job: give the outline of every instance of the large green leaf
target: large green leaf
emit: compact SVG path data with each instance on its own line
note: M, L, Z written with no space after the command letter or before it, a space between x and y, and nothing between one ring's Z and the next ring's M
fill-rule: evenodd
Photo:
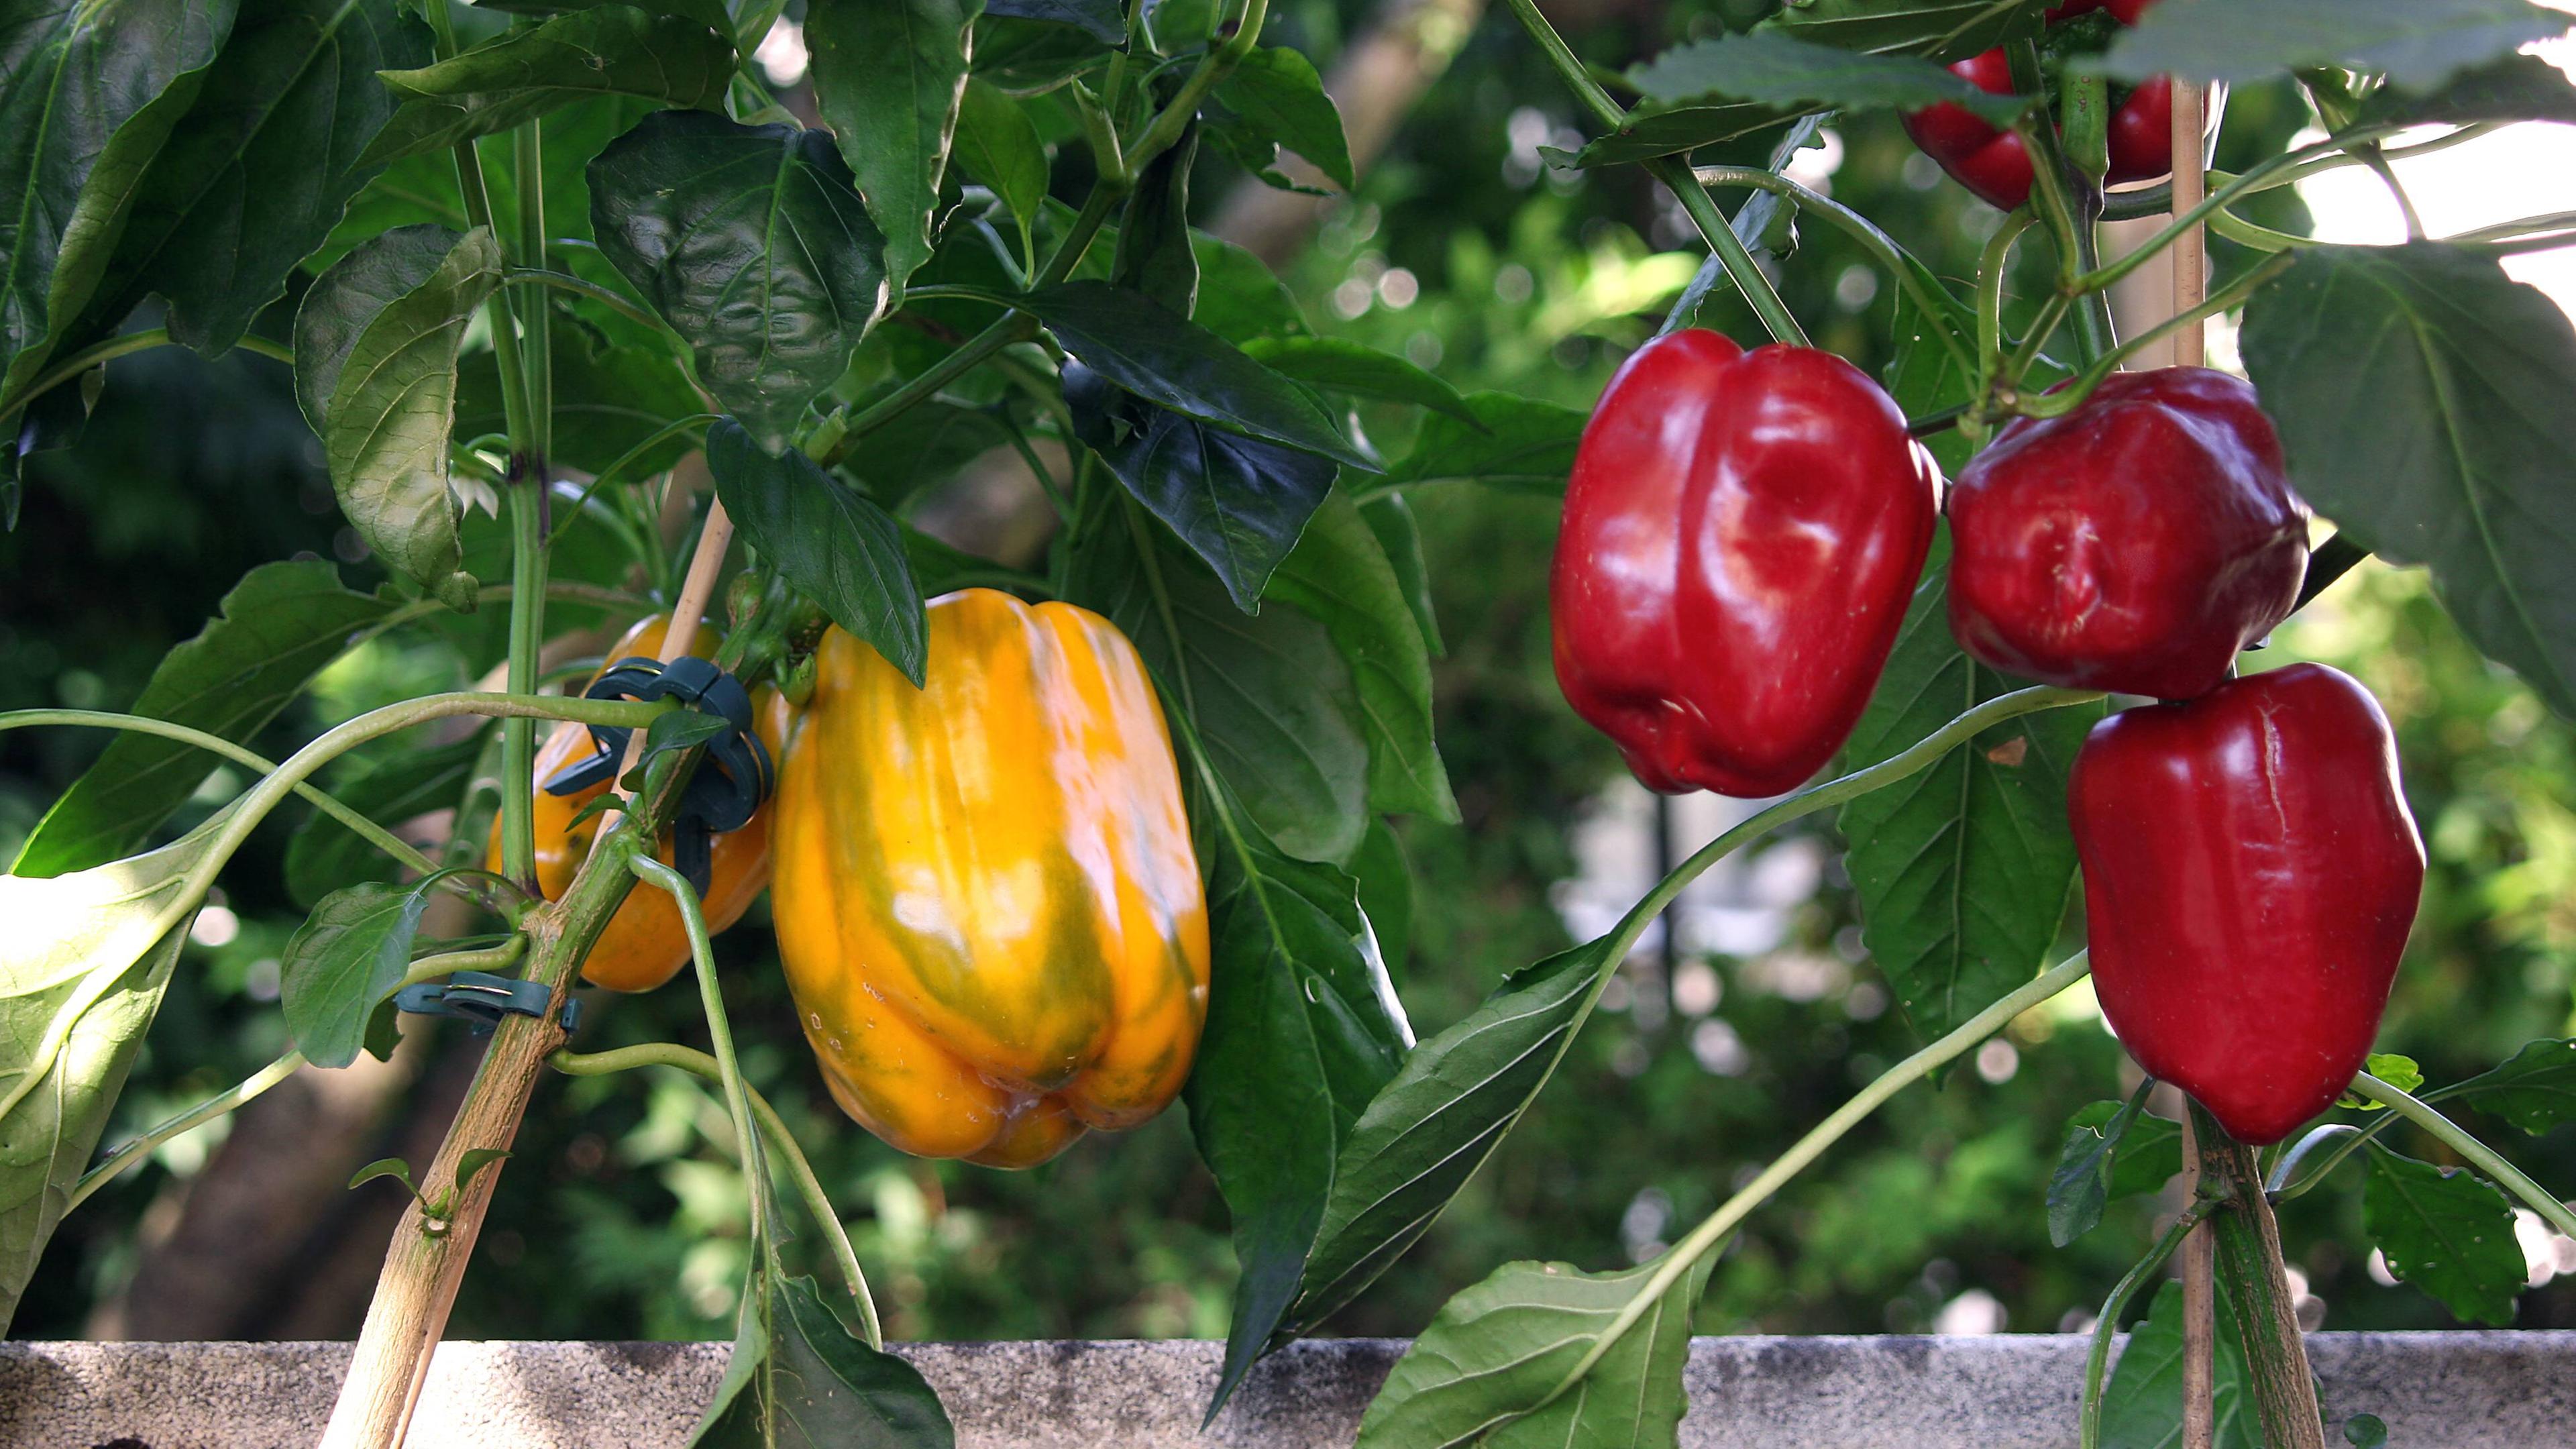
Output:
M1240 1269L1219 1402L1248 1369L1295 1298L1344 1146L1364 1107L1397 1070L1413 1040L1351 879L1335 869L1288 859L1246 829L1214 847L1209 904L1214 961L1208 1012L1196 1065L1185 1092L1195 1139L1228 1204Z
M2442 1099L2467 1099L2480 1110L2498 1116L2531 1135L2539 1135L2568 1120L2576 1120L2576 1039L2544 1039L2527 1043L2516 1055L2490 1071L2463 1081L2439 1093Z
M1432 687L1428 650L1393 565L1357 505L1339 491L1329 494L1310 520L1301 539L1273 575L1267 597L1294 606L1323 622L1352 671L1370 749L1369 804L1373 809L1394 813L1416 813L1454 824L1459 814L1432 731Z
M2458 1318L2503 1327L2514 1322L2514 1302L2526 1284L2526 1266L2516 1235L2512 1204L2498 1188L2460 1167L2441 1168L2373 1145L2363 1198L2364 1229L2381 1251L2391 1273L2439 1300Z
M1641 1314L1627 1315L1664 1258L1618 1273L1591 1274L1560 1263L1514 1262L1452 1298L1398 1362L1361 1423L1356 1449L1442 1449L1471 1445L1503 1449L1674 1449L1686 1404L1682 1380L1692 1313L1714 1260L1711 1253L1678 1274Z
M47 879L0 875L0 1003L0 1332L4 1330L105 1127L184 941L197 903L189 878L230 816L222 813L188 836L154 852Z
M426 63L432 53L429 29L391 0L268 0L243 14L194 105L144 176L118 249L84 327L110 331L147 291L165 297L171 336L211 356L231 348L261 309L278 297L294 267L323 243L350 202L382 168L358 159L394 112L395 101L374 72Z
M2394 84L2413 90L2430 89L2457 72L2511 54L2530 41L2562 34L2568 27L2567 17L2520 0L2165 0L2116 38L2101 61L2106 74L2135 81L2166 72L2193 80L2245 82L2307 66L2340 66L2367 72L2386 72Z
M175 647L157 666L130 712L201 729L237 743L248 741L364 628L386 617L392 604L345 589L330 563L306 561L263 564L243 577L197 636ZM18 876L49 877L102 865L138 848L197 788L214 765L203 752L180 742L121 731L96 763L62 796L30 835L11 869Z
M1394 572L1429 651L1436 658L1446 654L1436 617L1419 527L1408 501L1399 493L1389 493L1362 504L1360 511L1377 538Z
M1301 336L1310 332L1293 296L1266 263L1242 246L1193 230L1190 237L1201 283L1191 316L1194 323L1239 346L1256 338Z
M1781 106L1857 111L1953 104L2001 125L2029 104L2023 97L1989 94L1932 62L1914 56L1874 54L1809 43L1777 31L1714 37L1688 42L1631 69L1629 77L1644 96L1667 106L1713 97Z
M294 329L298 396L321 438L333 487L350 525L388 567L457 608L470 608L475 580L460 570L459 506L449 487L458 353L468 320L500 283L503 257L489 229L479 228L459 236L441 227L399 228L348 254L317 279L300 306Z
M870 644L918 687L925 678L927 625L924 601L907 562L900 530L894 519L874 502L831 478L799 450L776 456L759 447L742 427L729 418L710 427L706 460L721 499L745 538L845 631Z
M1588 414L1581 410L1495 391L1469 393L1463 400L1472 422L1443 414L1427 417L1407 452L1387 469L1385 482L1391 485L1446 480L1472 480L1554 494L1563 492Z
M647 442L673 420L703 413L704 406L684 366L665 343L614 342L558 310L552 331L550 395L552 406L549 461L557 466L596 474ZM469 438L505 432L506 414L495 357L488 350L466 358L460 367L456 431ZM634 484L670 467L694 445L686 433L670 436L634 458L619 474L620 481Z
M970 26L982 9L981 0L810 0L804 25L818 107L835 134L885 243L885 268L897 290L930 255L940 192L969 68Z
M2386 248L2314 247L2250 301L2242 342L2247 368L2282 436L2292 481L2306 500L2375 552L2396 563L2430 565L2439 594L2473 644L2516 671L2558 713L2576 718L2576 490L2576 441L2561 416L2576 390L2576 330L2545 294L2508 278L2494 257L2436 242Z
M108 267L151 162L196 97L235 20L236 0L19 0L0 24L0 396L30 383L92 298Z
M1279 146L1296 153L1347 192L1356 182L1340 115L1312 63L1301 52L1283 47L1256 47L1245 54L1216 90L1214 99L1224 115L1217 129L1229 138L1229 147L1260 178L1272 181L1269 164Z
M1097 454L1126 489L1214 571L1239 609L1252 612L1331 486L1338 468L1330 459L1221 429L1125 393L1079 362L1064 369L1064 391L1080 440Z
M2048 0L1806 0L1783 9L1764 23L1764 28L1805 41L1852 51L1918 55L1945 64L1971 56L2013 39L2037 35Z
M2169 1280L2155 1295L2149 1317L2133 1328L2103 1395L2103 1449L2178 1449L2183 1443L2181 1421L2183 1355L2182 1284ZM2246 1396L2246 1366L2234 1307L2222 1281L2217 1297L2212 1400L2215 1449L2264 1449L2257 1416Z
M719 106L737 66L732 40L697 19L646 12L631 5L607 4L558 17L528 29L513 29L486 45L425 67L385 72L384 83L400 100L400 107L361 160L381 164L514 128L578 100L601 94L628 95L684 107Z
M2528 120L2576 122L2576 91L2564 73L2538 56L2517 54L2455 76L2429 93L2413 92L2392 86L2382 87L2368 96L2357 119L2364 123L2416 124L2433 123L2466 124Z
M1369 752L1352 677L1324 625L1294 608L1272 608L1250 617L1238 611L1222 584L1197 560L1157 541L1143 513L1113 498L1085 519L1084 541L1067 578L1066 597L1109 617L1136 645L1155 673L1167 708L1179 708L1192 721L1215 767L1264 833L1291 855L1308 860L1347 860L1365 833Z
M702 112L663 112L648 116L589 167L594 233L610 260L692 348L700 382L770 451L782 450L809 405L838 379L889 299L881 236L868 218L848 169L823 133L779 125L750 127Z
M2126 1102L2098 1101L2081 1108L2070 1119L2061 1155L2045 1196L2051 1241L2062 1248L2097 1225L2109 1200L2158 1190L2181 1169L2180 1126L2167 1119L2144 1115L2142 1108L2147 1087L2143 1086Z
M953 1449L955 1433L935 1392L911 1365L854 1337L829 1308L812 1278L782 1276L771 1263L756 1264L745 1292L741 1325L726 1375L690 1443L693 1449Z
M1243 343L1243 352L1280 374L1318 390L1425 407L1478 427L1482 425L1452 385L1405 359L1347 339L1306 336L1260 337Z
M1374 460L1348 442L1324 408L1306 390L1257 362L1220 337L1135 292L1100 282L1076 282L1047 287L1020 300L1024 308L1045 322L1070 354L1118 385L1162 407L1206 423L1318 455L1371 473L1379 470Z
M2097 704L2018 718L1989 729L1927 769L1844 805L1837 824L1850 845L1847 863L1863 919L1863 938L1920 1036L1940 1037L2031 978L2043 964L2072 890L2076 861L2064 803L2065 779L2086 733L2103 711ZM1836 765L1844 774L1892 757L1974 705L2027 686L1970 659L1958 649L1946 626L1944 547L1917 592L1871 702Z

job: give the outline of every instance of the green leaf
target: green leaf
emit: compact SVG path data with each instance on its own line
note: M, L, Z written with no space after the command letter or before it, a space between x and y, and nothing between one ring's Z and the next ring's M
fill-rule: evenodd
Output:
M781 125L752 127L700 112L660 112L647 117L589 166L594 231L606 256L691 347L700 381L768 451L783 449L809 404L836 382L889 300L881 237L862 206L850 173L824 134Z
M1464 1019L1421 1044L1369 1105L1348 1137L1296 1299L1272 1344L1311 1330L1364 1289L1416 1242L1501 1144L1551 1077L1606 980L1606 937L1547 959L1508 978Z
M2421 1069L2413 1059L2402 1055L2372 1053L2367 1056L2362 1070L2408 1094L2419 1093L2423 1082ZM2385 1104L2360 1098L2347 1091L2338 1098L2334 1106L2359 1110L2385 1110Z
M1400 1065L1413 1040L1351 879L1333 868L1290 860L1249 830L1220 843L1209 866L1213 969L1207 1019L1185 1096L1196 1141L1227 1202L1240 1269L1218 1402L1237 1384L1295 1297L1345 1142L1364 1107Z
M11 9L0 39L0 214L0 397L30 383L89 304L108 267L151 162L194 101L235 21L236 0L27 0Z
M687 17L718 31L730 31L733 23L724 0L470 0L475 8L514 14L545 15L608 8L633 8L653 14ZM427 0L403 0L408 5L425 5Z
M1367 472L1380 471L1372 458L1353 447L1313 396L1206 329L1170 312L1141 294L1102 283L1076 281L1045 288L1020 299L1022 308L1043 320L1070 354L1114 383L1162 407L1206 423L1330 459Z
M2342 1424L2341 1435L2347 1443L2359 1449L2384 1449L2388 1442L2388 1431L2384 1422L2374 1414L2362 1413L2351 1416Z
M298 396L324 442L325 459L343 515L386 566L458 609L471 608L474 579L460 571L459 503L450 491L450 451L459 347L472 314L499 284L503 255L488 228L458 236L439 227L399 228L348 254L323 274L302 300L294 328Z
M961 103L954 141L955 159L966 173L992 190L1009 210L1020 232L1024 254L1031 249L1030 235L1047 199L1050 170L1044 143L1035 125L1018 102L987 81L970 78Z
M1304 860L1347 860L1365 831L1369 753L1351 674L1323 624L1295 609L1275 608L1247 617L1212 573L1176 547L1157 543L1143 516L1112 497L1086 519L1064 596L1108 617L1134 642L1156 676L1167 709L1177 707L1192 721L1216 769L1265 835L1290 854Z
M1233 115L1225 126L1243 130L1262 144L1282 146L1304 158L1347 193L1356 183L1340 115L1312 63L1299 51L1283 47L1255 47L1246 53L1215 91L1214 100ZM1249 167L1258 175L1265 167Z
M926 667L926 610L906 558L901 533L894 519L871 500L828 477L810 458L792 449L780 457L767 452L732 418L710 426L706 460L721 499L743 536L845 631L868 643L919 686Z
M552 425L548 458L554 464L595 474L615 463L674 420L703 412L704 406L685 369L667 346L614 342L558 310L552 327L551 368ZM494 355L487 351L469 357L460 365L456 432L468 438L506 432L506 415ZM635 484L671 467L696 445L684 432L653 446L620 471L620 480Z
M1957 105L2001 126L2030 103L2021 96L1989 94L1928 60L1904 55L1871 54L1805 42L1774 30L1740 35L1724 35L1685 43L1631 69L1628 77L1653 104L1676 105L1712 98L1757 102L1777 106L1858 111L1919 108L1942 103Z
M1064 391L1078 435L1131 493L1215 571L1238 609L1252 611L1336 477L1335 464L1312 454L1215 428L1118 390L1087 367L1075 362L1064 369Z
M989 16L1022 18L1078 27L1104 45L1121 45L1126 37L1126 21L1117 0L988 0L983 12Z
M1124 41L1124 21L1121 17L1119 39L1107 43L1084 27L1046 20L1022 19L1014 6L989 6L973 27L972 73L1011 95L1036 96L1057 89L1076 76L1102 65L1112 53L1111 46Z
M647 13L631 5L608 4L557 17L533 28L509 30L486 45L421 68L384 72L383 82L401 101L399 110L360 159L362 164L380 164L512 129L590 95L628 95L680 107L719 107L737 66L732 40L695 18Z
M1344 493L1329 493L1271 579L1267 596L1300 609L1324 623L1354 676L1370 751L1369 804L1374 810L1425 815L1455 824L1459 813L1433 736L1432 687L1428 652L1394 569L1358 507Z
M1473 426L1481 426L1474 412L1450 384L1403 358L1346 339L1303 336L1257 338L1242 344L1245 354L1282 375L1315 389L1424 407Z
M2100 62L2104 74L2135 81L2167 72L2188 80L2246 82L2305 66L2338 66L2366 72L2386 72L2394 84L2417 92L2432 88L2459 71L2507 56L2529 42L2565 33L2568 19L2520 0L2164 0L2116 38Z
M1474 425L1441 414L1426 418L1408 451L1388 468L1384 483L1392 486L1451 479L1472 480L1554 494L1562 494L1588 414L1580 410L1501 392L1468 393L1463 399Z
M2148 1082L2126 1102L2098 1101L2073 1113L2046 1199L2052 1243L2062 1248L2097 1225L2109 1200L2156 1191L2181 1170L2179 1124L2141 1113Z
M1445 647L1437 624L1419 529L1409 504L1401 493L1387 493L1361 505L1361 514L1379 540L1429 651L1435 657L1445 656Z
M2576 88L2571 88L2566 74L2537 56L2517 54L2459 74L2429 93L2410 92L2393 86L2380 88L2366 99L2356 120L2364 124L2468 124L2525 120L2576 122Z
M620 781L621 786L630 791L640 792L644 788L646 768L657 755L694 749L728 733L732 727L723 716L684 708L657 716L648 727L642 750Z
M2102 707L2097 704L2022 717L1987 730L1926 770L1844 805L1837 824L1850 846L1847 863L1863 919L1864 938L1920 1037L1937 1038L2032 978L2052 945L2075 878L2075 858L2064 798L2066 773ZM1842 774L1891 758L1970 707L2026 686L1970 659L1954 644L1945 620L1947 542L1941 542L1918 589L1875 693L1835 768Z
M968 71L967 28L981 10L980 0L810 0L805 23L817 104L857 179L869 213L885 238L885 268L896 290L931 255L935 212Z
M266 563L250 571L218 605L218 612L193 639L176 646L157 666L130 712L190 726L241 744L252 738L364 629L391 613L392 603L342 588L335 567L322 561ZM214 765L202 752L179 742L120 731L96 763L48 810L10 869L18 876L51 877L104 864L136 849L195 791Z
M2183 1367L2182 1284L2169 1280L2156 1293L2149 1318L2135 1327L2114 1368L2103 1398L2102 1449L2172 1449L2181 1444L2181 1378ZM2257 1416L2247 1397L2247 1374L2235 1307L2222 1281L2217 1295L2213 1374L2213 1444L2216 1449L2264 1449Z
M2043 8L2050 0L1808 0L1785 8L1764 23L1763 28L1804 41L1851 51L1919 55L1945 65L1977 54L2011 40L2032 38L2040 34Z
M1186 317L1194 310L1199 283L1199 268L1187 221L1190 177L1196 159L1201 126L1193 120L1176 143L1154 159L1139 178L1121 213L1110 274L1111 284L1142 294L1176 315Z
M2527 1043L2510 1059L2491 1070L2439 1092L2441 1099L2468 1098L2480 1111L2499 1116L2529 1134L2539 1135L2566 1121L2576 1120L2576 1039L2546 1039Z
M1513 1262L1453 1297L1399 1361L1362 1419L1356 1449L1442 1449L1473 1444L1495 1449L1673 1449L1686 1405L1682 1380L1692 1312L1713 1264L1713 1253L1696 1262L1630 1322L1620 1318L1665 1263L1663 1258L1623 1272L1594 1275L1559 1263Z
M2442 1168L2394 1153L2374 1143L2363 1198L2364 1228L2380 1250L2391 1273L2439 1300L2458 1318L2503 1327L2513 1323L2515 1301L2526 1284L2526 1266L2518 1243L2511 1203L2499 1189L2461 1168Z
M366 1183L383 1178L391 1178L400 1183L416 1201L420 1196L408 1163L400 1157L389 1157L372 1161L358 1169L349 1180L344 1190L353 1190Z
M281 1005L293 1042L309 1061L326 1068L346 1067L363 1050L371 1014L402 982L429 893L418 886L367 882L345 888L324 899L289 941L281 961Z
M1597 168L1695 151L1792 123L1821 109L1815 107L1736 101L1720 103L1638 107L1620 128L1595 139L1576 153L1572 164L1584 168Z
M1369 921L1391 980L1402 979L1414 920L1414 884L1410 863L1400 838L1385 818L1373 818L1349 868L1357 883L1358 903Z
M432 53L428 27L402 14L395 0L266 0L240 18L192 108L142 178L121 240L81 330L106 334L150 291L167 299L167 326L175 339L211 357L225 352L247 331L254 316L279 296L296 265L323 243L351 200L381 169L358 158L394 112L395 100L374 77L381 68L423 65Z
M954 1449L955 1433L934 1391L911 1365L856 1338L830 1310L811 1277L787 1278L767 1264L757 1266L746 1289L742 1324L723 1383L690 1442L692 1449Z
M1891 325L1895 351L1885 380L1891 397L1908 418L1919 418L1972 401L1977 387L1971 365L1941 340L1945 326L1953 338L1974 339L1976 315L1933 275L1909 256L1905 261L1934 298L1941 315L1932 317L1916 300L1911 289L1898 287ZM1966 437L1953 427L1923 441L1947 475L1953 474L1968 462L1973 449Z
M1217 336L1240 346L1258 337L1289 337L1310 332L1292 295L1265 262L1243 247L1194 230L1190 238L1201 281L1191 319Z
M950 477L978 457L1009 444L1009 435L994 412L931 398L916 404L869 433L865 446L854 449L838 466L865 483L872 498L890 507L898 506L924 488Z
M329 792L353 810L390 829L419 816L456 805L471 779L486 741L472 737L424 749L408 748L393 752L360 774L330 783ZM308 910L336 891L366 881L390 881L401 867L390 856L337 820L317 811L302 823L288 842L284 871L289 895Z
M2465 248L2417 242L2389 248L2311 248L2250 301L2242 340L2246 365L2283 440L2291 478L2303 497L2367 547L2396 564L2430 564L2436 589L2464 632L2487 655L2511 667L2559 714L2576 718L2576 495L2565 484L2576 472L2576 438L2558 421L2565 399L2576 394L2576 330L2544 293L2508 278L2496 260Z
M461 1194L469 1190L473 1181L483 1170L512 1156L510 1149L496 1148L478 1148L468 1150L460 1154L454 1176L455 1188Z
M211 844L231 817L226 811L180 840L152 852L48 879L0 875L0 983L0 1180L0 1331L5 1329L105 1127L185 941L203 887L192 890L188 874L202 867Z

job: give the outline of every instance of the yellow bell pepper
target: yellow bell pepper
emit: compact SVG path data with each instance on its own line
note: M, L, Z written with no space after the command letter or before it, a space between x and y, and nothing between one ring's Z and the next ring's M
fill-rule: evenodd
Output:
M605 988L636 993L668 982L690 958L684 920L666 890L641 884L631 892L599 936L583 966L583 979ZM604 781L573 794L558 797L537 789L533 816L536 884L547 900L559 900L588 856L606 816L596 812L574 825L573 816L611 786ZM709 888L701 903L711 935L733 925L768 884L770 873L770 810L765 806L746 826L714 837ZM538 784L593 752L593 744L584 726L565 722L554 729L535 755L534 777ZM777 691L764 687L753 693L755 727L774 756L785 744L792 712ZM630 657L659 657L668 620L655 615L638 622L608 650L605 666ZM496 816L487 847L487 869L501 870L500 822ZM701 626L688 653L707 658L716 643L714 630ZM674 861L673 842L666 831L657 854L666 865Z
M1023 1168L1048 1159L1088 1128L1130 1129L1163 1110L1187 1078L1205 1015L1210 964L1207 914L1171 745L1152 685L1132 644L1100 615L1058 602L1030 606L1003 592L969 588L929 604L927 686L918 690L868 646L834 629L819 644L815 687L783 762L774 826L776 934L801 1021L834 1098L860 1124L907 1153Z

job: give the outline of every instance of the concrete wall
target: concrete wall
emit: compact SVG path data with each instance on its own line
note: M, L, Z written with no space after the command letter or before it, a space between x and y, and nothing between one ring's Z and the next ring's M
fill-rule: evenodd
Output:
M2014 1335L1983 1338L1698 1338L1687 1371L1692 1410L1681 1435L1687 1449L2065 1449L2072 1444L2085 1341L2068 1335ZM1349 1445L1359 1416L1403 1345L1386 1339L1301 1342L1264 1364L1204 1438L1197 1421L1218 1370L1221 1345L1207 1342L1055 1342L900 1345L942 1394L967 1449L1159 1449L1180 1445L1312 1449ZM347 1344L0 1344L0 1444L12 1449L278 1449L315 1443L348 1358ZM677 1449L720 1375L722 1344L448 1343L435 1360L411 1449ZM2330 1416L2377 1412L2400 1449L2515 1449L2576 1445L2576 1331L2316 1335L2309 1341Z

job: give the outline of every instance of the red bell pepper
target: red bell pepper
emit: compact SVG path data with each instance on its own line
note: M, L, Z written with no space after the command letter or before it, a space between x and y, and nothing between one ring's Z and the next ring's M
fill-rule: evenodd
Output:
M1917 146L1975 195L2002 210L2011 211L2026 201L2033 183L2032 164L2019 134L1996 126L1955 104L1943 103L1906 115L1904 125ZM2112 111L2108 123L2109 183L2148 181L2171 172L2171 83L2167 77L2155 77L2135 87ZM2007 55L1998 47L1957 63L1949 69L1987 93L2005 96L2014 92ZM2132 25L2154 0L2074 0L2047 13L2050 22L2102 9L2123 25Z
M1700 788L1753 798L1799 785L1834 753L1859 718L1892 646L1936 528L1939 473L1886 393L1850 363L1819 350L1770 345L1748 352L1715 332L1687 329L1648 343L1614 375L1585 431L1571 475L1551 579L1555 666L1562 691L1577 712L1617 742L1640 781L1665 793Z
M2191 1093L2237 1138L2257 1146L2281 1140L2328 1106L2364 1064L2417 909L2426 861L2402 791L2394 740L2381 707L2355 679L2325 666L2301 663L2242 678L2188 703L2130 708L2095 726L2072 771L2068 805L2084 881L2093 978L2104 1017L2144 1070Z

